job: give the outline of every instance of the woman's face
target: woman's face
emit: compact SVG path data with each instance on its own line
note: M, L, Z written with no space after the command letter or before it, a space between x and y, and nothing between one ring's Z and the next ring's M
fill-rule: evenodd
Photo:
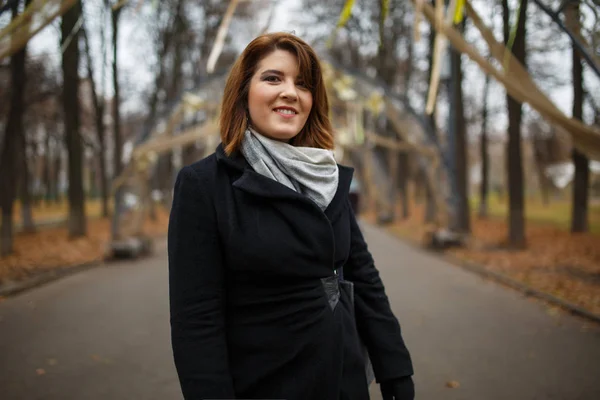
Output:
M300 132L306 123L312 107L312 92L306 88L298 75L298 62L296 56L288 51L280 50L275 50L260 61L250 83L248 98L248 103L250 122L253 128L259 133L272 139L281 141L288 142Z

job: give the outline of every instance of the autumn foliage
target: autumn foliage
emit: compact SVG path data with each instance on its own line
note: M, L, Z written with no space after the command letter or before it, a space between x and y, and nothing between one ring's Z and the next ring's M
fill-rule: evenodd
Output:
M502 274L530 287L549 294L594 313L600 316L600 235L589 233L573 234L563 228L539 222L528 221L526 225L526 237L527 247L522 250L509 249L506 245L508 229L504 218L479 219L473 215L472 222L472 235L466 247L449 249L447 253L459 259L476 263L488 270ZM411 217L402 221L398 220L388 228L393 233L403 238L418 241L424 236L426 227L423 223L423 206L413 205L411 211ZM375 221L373 212L364 214L366 220Z
M41 272L59 268L64 268L102 260L106 253L110 237L110 219L97 218L88 220L88 236L75 239L69 239L67 227L43 228L34 233L17 233L14 241L15 253L0 259L0 284L8 280L18 281ZM144 233L151 236L158 236L166 234L168 223L168 211L158 207L156 220L145 219Z

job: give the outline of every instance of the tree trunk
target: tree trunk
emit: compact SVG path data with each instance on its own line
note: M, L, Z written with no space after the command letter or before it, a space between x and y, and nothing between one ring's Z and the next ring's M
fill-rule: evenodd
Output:
M533 145L533 155L540 193L542 199L542 203L545 207L549 205L550 201L550 192L552 185L551 180L545 175L545 169L552 158L552 150L550 147L549 140L541 137L536 137L535 132L532 143Z
M588 207L590 175L589 166L589 161L584 154L575 149L572 151L572 159L575 169L575 173L572 188L572 209L571 232L587 232L589 228L588 223ZM583 80L581 56L575 45L572 45L572 68L573 90L573 103L572 114L575 119L582 120L583 108ZM565 11L568 21L567 23L577 35L580 30L580 18L579 1L575 1L570 3Z
M112 65L114 94L112 107L113 117L113 122L114 150L113 154L114 160L114 178L118 177L122 170L122 141L120 125L120 89L118 77L118 43L119 19L122 8L111 10L112 32L112 39L113 61ZM116 191L114 200L115 208L113 215L112 232L113 239L119 236L120 213L121 209L121 202L123 191L123 186Z
M61 192L60 187L60 174L63 163L62 150L60 146L57 152L53 161L53 166L52 173L53 171L52 182L53 186L52 190L54 194L54 201L56 204L60 204L62 200Z
M173 39L175 44L172 64L171 67L171 79L167 87L167 102L172 102L179 96L183 88L183 72L182 68L184 56L185 33L187 29L184 17L182 13L183 0L180 0L177 5L176 13L173 25ZM164 173L159 176L160 181L157 184L163 196L162 204L165 208L170 209L172 204L172 196L174 184L174 180L173 159L174 161L173 151L171 150L161 157L163 161ZM156 210L153 209L151 213L152 218L156 219ZM168 132L172 136L175 132Z
M46 129L48 136L48 149L53 149L48 151L49 182L50 181L49 191L52 202L59 204L61 200L60 183L60 174L63 163L63 149L64 141L59 136L58 128L60 125L59 121L60 117L58 111L54 115L54 123L47 126ZM54 131L56 132L53 136L48 133Z
M525 247L524 193L524 186L521 143L521 132L522 104L507 95L508 118L509 122L508 131L507 160L509 207L509 243L511 247L520 248ZM526 66L525 58L526 52L525 46L526 30L526 13L528 0L521 0L517 28L512 51L517 60ZM510 32L508 0L502 0L503 9L504 35L504 42L508 44Z
M68 156L68 171L69 183L68 188L69 210L69 234L71 238L84 236L86 232L85 198L83 184L83 148L80 134L79 87L79 78L78 74L79 62L78 33L74 33L63 53L62 61L63 81L63 105L65 128L65 137ZM62 16L61 31L61 45L70 36L81 14L81 4L79 0Z
M148 114L144 122L143 134L149 135L155 123L156 115L159 103L159 95L161 91L165 89L165 79L167 75L167 67L166 62L175 34L173 29L166 29L161 36L161 41L162 47L157 55L158 63L158 72L155 77L153 90L148 103ZM181 14L184 1L182 0L178 0L175 11L175 18L179 18ZM200 69L204 67L199 67Z
M402 152L399 156L400 179L399 186L402 199L402 218L405 219L409 218L410 214L410 207L409 184L411 178L414 183L414 177L410 177L410 158L408 153ZM408 95L413 74L414 44L413 38L408 33L404 37L406 42L407 50L407 56L405 64L404 85L404 90L407 95L406 97L406 101L410 101L410 96ZM394 42L399 39L398 30L394 29Z
M26 46L13 55L10 61L11 81L9 111L4 137L0 160L0 171L4 171L0 176L0 207L2 211L2 223L0 231L0 258L13 252L13 236L14 232L13 221L13 207L16 194L18 152L20 139L23 134L24 97L26 78L25 68ZM18 8L20 1L15 1L11 6L13 20L18 16Z
M425 182L426 199L425 216L425 223L431 223L435 220L436 212L440 212L442 210L436 210L436 204L434 196L433 189L426 179ZM436 32L433 26L430 26L429 38L428 65L429 66L428 70L429 82L431 82L431 77L433 62L434 47ZM428 118L434 132L436 131L436 108L434 107L432 114ZM422 175L427 176L427 174L424 170Z
M122 141L120 125L121 124L120 113L120 88L118 76L118 42L119 20L121 8L116 10L113 10L111 16L112 16L113 34L112 40L113 48L113 61L112 66L114 94L113 106L114 140L114 173L116 177L122 172Z
M537 172L540 186L540 190L542 199L542 203L546 208L550 203L550 183L548 177L547 178L544 171L545 165L540 159L536 164Z
M382 146L376 146L372 154L374 162L383 167L380 171L382 180L382 200L378 212L378 221L381 223L392 223L395 219L395 215L399 182L406 180L404 176L406 171L400 170L396 171L398 178L394 180L394 174L390 168L398 163L397 159L390 163L389 161L394 157L398 157L395 151ZM386 29L383 12L383 5L380 1L378 19L379 46L375 64L377 72L377 76L391 91L396 81L396 70L395 55L392 49L396 48L398 41L398 37L393 30L389 29L389 33L386 36ZM397 135L391 123L384 114L378 117L378 133L394 140L399 140Z
M585 155L576 150L573 150L572 158L575 169L575 174L573 184L572 213L571 232L586 232L589 230L588 217L588 206L590 174L589 171L589 160Z
M48 124L44 124L44 135L45 133L44 148L45 148L43 158L44 162L43 169L43 186L45 191L44 195L44 199L47 205L51 200L51 163L50 138Z
M402 207L402 211L401 218L405 219L409 218L410 214L410 201L408 189L409 185L408 185L410 177L409 174L409 160L407 152L402 152L399 154L394 155L397 159L396 163L398 170L396 174L397 178L397 183L399 190L401 198Z
M451 102L450 103L450 120L449 139L449 144L454 146L449 150L453 155L453 162L454 170L452 175L455 180L454 186L456 190L454 202L454 210L452 211L451 228L456 231L466 233L470 232L470 216L468 198L468 167L466 145L466 129L463 106L461 53L450 47L450 62L451 66L450 89ZM464 31L464 23L459 27L460 31Z
M100 99L96 90L96 84L94 79L93 62L90 52L90 48L86 30L82 28L85 47L87 70L90 81L92 102L94 106L95 114L95 125L99 146L100 147L98 156L99 162L99 176L102 205L102 217L108 217L109 213L108 202L109 190L106 169L106 148L105 137L104 114L104 98ZM101 35L104 35L103 30Z
M486 74L484 89L483 100L482 123L482 128L480 142L481 176L480 191L480 199L478 215L481 218L486 218L488 214L489 177L489 163L488 140L487 124L488 120L488 96L490 81L490 76Z
M20 162L19 160L20 168L20 179L19 192L21 203L21 213L22 227L24 232L30 233L35 231L35 226L32 214L32 205L30 189L30 172L27 163L27 148L24 132L20 139Z

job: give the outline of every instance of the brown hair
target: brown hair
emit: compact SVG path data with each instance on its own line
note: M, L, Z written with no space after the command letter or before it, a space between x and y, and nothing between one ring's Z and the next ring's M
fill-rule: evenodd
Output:
M247 126L248 106L248 97L250 82L260 61L275 50L285 50L295 55L298 60L300 77L313 95L313 105L303 130L289 142L293 145L329 149L333 149L334 145L332 130L328 115L329 111L329 105L321 68L319 61L313 49L306 43L299 38L289 33L272 33L258 36L244 50L233 66L226 83L221 107L220 124L221 139L226 153L230 154L239 149Z

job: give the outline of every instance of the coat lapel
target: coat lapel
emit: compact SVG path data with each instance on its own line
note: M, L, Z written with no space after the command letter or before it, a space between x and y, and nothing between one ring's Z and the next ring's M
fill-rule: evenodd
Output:
M352 180L354 169L349 167L338 164L339 170L339 181L336 193L330 204L325 211L325 213L330 221L334 221L344 209L348 202L348 197L350 186Z
M261 197L273 199L293 200L311 203L320 210L316 203L303 194L299 193L276 181L266 177L254 171L239 151L228 156L225 153L221 143L216 151L217 159L226 165L241 172L241 176L233 182L233 186L250 194ZM353 174L353 169L345 166L339 165L339 181L337 190L331 202L324 212L327 217L331 220L336 217L345 205Z

